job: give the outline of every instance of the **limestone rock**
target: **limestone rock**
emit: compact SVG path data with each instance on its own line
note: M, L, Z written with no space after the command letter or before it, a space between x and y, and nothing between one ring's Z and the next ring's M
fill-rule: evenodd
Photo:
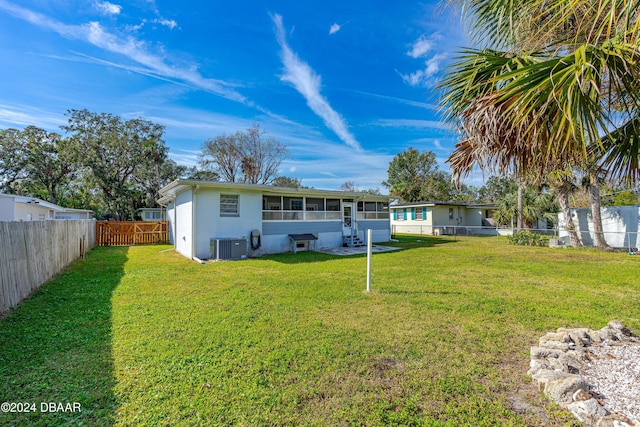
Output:
M535 359L552 358L558 358L563 352L558 350L554 350L549 348L543 347L533 346L530 351L531 357Z
M604 416L609 415L605 408L598 403L594 398L589 400L581 401L574 402L567 405L567 409L569 409L578 420L582 422L593 421Z
M572 397L574 402L581 401L586 401L592 399L591 395L587 392L581 389L579 389L574 393Z
M637 427L640 423L635 423L631 420L625 416L621 414L616 413L604 416L596 421L593 425L596 427Z
M573 403L573 395L577 390L581 389L586 392L588 389L588 385L584 378L578 375L566 374L570 376L563 379L547 382L544 387L544 392L548 397L559 405L564 406Z

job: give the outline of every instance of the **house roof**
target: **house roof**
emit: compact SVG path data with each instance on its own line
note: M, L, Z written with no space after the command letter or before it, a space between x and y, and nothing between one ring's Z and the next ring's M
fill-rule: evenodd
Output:
M453 202L436 202L418 201L420 202L415 202L396 204L389 207L393 209L411 207L424 207L445 206L454 207L477 208L495 208L497 204L485 203L475 203Z
M0 196L6 197L14 199L14 203L36 204L45 208L53 210L59 212L93 212L92 210L79 209L71 208L66 208L43 200L38 198L9 194L0 193Z
M377 195L361 192L349 192L333 190L324 190L304 188L300 188L278 187L269 185L219 182L198 180L176 180L161 189L159 193L161 197L158 201L159 204L164 205L168 204L176 194L191 188L204 188L237 191L255 191L263 194L305 196L354 198L360 200L383 201L387 201L392 197L385 195Z

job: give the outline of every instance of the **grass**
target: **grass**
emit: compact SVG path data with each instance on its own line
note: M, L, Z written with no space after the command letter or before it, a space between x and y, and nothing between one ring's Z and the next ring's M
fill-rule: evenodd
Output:
M544 399L526 376L530 348L544 332L561 327L603 328L613 318L636 330L640 327L640 285L637 278L640 258L618 253L509 246L487 238L448 239L403 237L397 245L404 250L373 255L373 292L364 293L366 256L341 257L315 253L282 254L254 260L199 265L161 246L94 249L0 321L0 402L80 402L82 413L0 413L0 425L306 425L434 426L483 425L572 425L572 416Z

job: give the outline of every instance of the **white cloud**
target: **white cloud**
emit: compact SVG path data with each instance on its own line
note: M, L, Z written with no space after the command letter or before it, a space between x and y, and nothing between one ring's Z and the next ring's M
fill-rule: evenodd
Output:
M331 35L336 33L341 30L341 25L335 23L330 27L329 32L330 36Z
M437 54L425 62L425 68L409 74L400 74L404 81L412 86L425 86L429 84L431 78L440 71L440 66L442 61L447 58L447 54Z
M305 98L310 109L317 115L322 118L327 127L331 129L345 143L355 149L360 150L361 146L349 130L345 121L340 114L333 109L329 103L320 93L321 85L321 79L310 66L299 58L296 53L291 50L287 43L281 16L276 14L272 18L276 26L276 34L277 40L281 48L281 57L284 67L285 74L280 79L293 85L296 90Z
M224 81L203 77L193 65L185 67L174 66L166 63L163 56L157 56L149 51L146 43L130 36L123 38L106 30L97 22L91 22L80 25L68 25L39 13L26 9L4 0L0 0L0 8L19 18L39 27L55 32L66 38L81 40L100 48L126 57L144 67L143 72L172 81L177 80L222 97L248 105L253 105L245 97L230 87L231 85ZM131 66L122 65L126 68Z
M376 126L389 127L412 128L444 129L446 125L439 121L427 120L396 119L395 119L378 119L370 124Z
M423 57L433 49L436 43L441 37L439 33L435 33L429 37L425 35L421 35L413 44L410 50L406 54L412 57L415 58Z
M109 1L105 1L103 2L96 2L95 5L96 9L101 13L105 15L118 15L121 11L123 6L111 3Z
M15 103L7 104L0 103L0 126L7 127L22 127L32 125L40 127L51 131L60 132L59 127L67 123L63 115L59 114L54 114L40 109L36 107L23 105L16 105Z
M162 18L160 19L156 19L152 22L171 28L169 29L173 29L176 28L178 24L177 23L175 20L170 20Z

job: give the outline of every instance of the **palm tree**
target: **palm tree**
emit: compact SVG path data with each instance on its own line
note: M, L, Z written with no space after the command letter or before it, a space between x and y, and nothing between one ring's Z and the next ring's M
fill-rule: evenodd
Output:
M571 214L569 202L569 197L577 188L574 182L574 176L573 171L557 169L548 175L548 180L551 187L556 194L556 198L560 211L562 212L565 219L565 228L569 235L570 240L572 247L578 247L582 245L580 237L576 231L575 223Z
M633 181L640 177L638 132L640 128L640 79L638 39L639 31L637 4L619 0L514 0L506 2L460 0L468 12L475 42L488 44L492 49L473 49L465 51L445 76L441 87L444 91L445 118L459 129L462 137L449 161L456 177L464 176L475 166L513 172L521 178L534 176L538 180L556 170L563 170L585 164L587 159L595 160L596 171L608 169L610 176Z
M517 190L507 194L497 201L497 205L493 215L493 217L497 224L512 226L517 222L522 221L522 226L517 226L518 229L525 228L532 229L537 227L539 220L544 219L549 223L553 223L557 214L557 207L553 202L553 197L551 194L537 191L529 187L524 187L520 186Z

